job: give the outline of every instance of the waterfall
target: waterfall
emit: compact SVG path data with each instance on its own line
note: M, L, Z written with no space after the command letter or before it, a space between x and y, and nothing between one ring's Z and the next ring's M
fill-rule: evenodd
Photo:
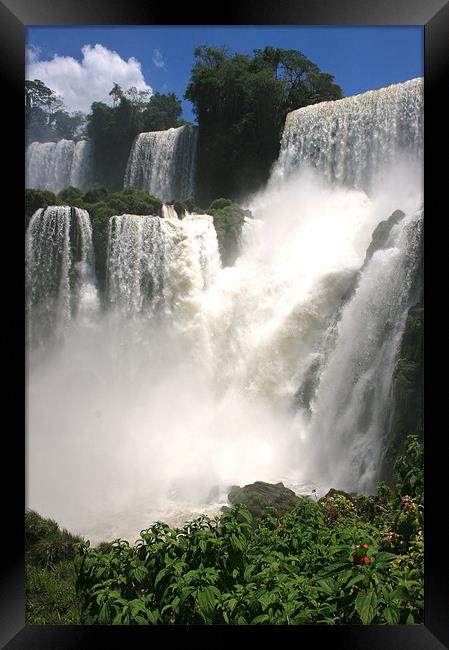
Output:
M212 216L188 214L181 221L166 205L163 217L123 214L109 220L105 311L98 316L98 327L88 328L69 310L71 227L67 224L70 208L48 208L33 215L27 240L28 282L37 308L39 295L55 297L43 303L60 317L48 319L44 310L42 322L70 321L65 344L46 366L35 366L29 380L29 506L98 541L123 536L132 541L142 528L157 519L174 523L213 506L218 510L230 485L256 481L283 482L299 493L324 493L331 487L358 492L375 490L390 415L392 379L408 309L414 302L422 248L422 80L415 81L294 111L286 121L281 152L267 187L248 202L253 218L244 219L239 256L233 266L221 267ZM158 154L168 163L179 129L137 138L126 173L150 191L151 169L167 187L173 182L172 167L153 164ZM220 496L210 501L211 489Z
M124 178L124 187L143 189L165 202L175 199L186 198L194 194L194 183L197 137L197 128L189 124L178 128L138 134L131 149Z
M67 206L50 206L45 209L38 209L31 218L26 235L26 276L27 338L32 347L40 347L50 339L60 340L70 319L89 317L97 309L97 295L95 283L94 256L92 242L92 231L89 215L85 210Z
M393 374L408 311L412 305L415 279L420 262L422 235L422 211L418 210L393 227L385 246L374 253L362 272L353 296L343 308L334 336L334 347L322 370L312 403L309 437L310 451L307 462L319 475L344 489L359 491L371 491L376 485L379 475L380 464L391 407L390 402Z
M163 204L162 207L162 216L165 218L172 218L177 219L178 217L177 213L173 205L167 204Z
M290 112L287 116L281 144L281 151L278 169L284 173L307 164L319 169L327 179L370 191L371 184L391 164L396 163L405 155L419 161L423 154L423 78L417 78L401 84L396 84L380 90L369 91L356 96L315 104Z
M89 188L92 183L93 170L93 148L91 140L81 140L75 144L73 159L70 175L70 186L84 190Z
M26 188L45 189L57 193L67 187L72 186L83 190L88 188L91 182L92 176L93 155L91 141L85 140L76 142L63 139L57 142L49 142L45 143L33 142L27 147L26 156Z
M144 313L156 315L160 306L164 311L165 315L175 319L184 301L190 301L192 296L202 291L211 283L219 268L219 257L217 239L213 224L213 218L208 215L189 215L182 220L166 217L129 215L113 216L109 222L108 255L108 297L110 305L131 316Z

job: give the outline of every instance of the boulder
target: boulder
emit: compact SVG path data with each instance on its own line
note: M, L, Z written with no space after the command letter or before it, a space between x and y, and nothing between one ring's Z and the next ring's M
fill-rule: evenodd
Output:
M343 496L347 499L351 501L354 501L355 494L351 494L346 492L342 490L331 488L324 496L319 499L319 503L330 497L336 496L338 495Z
M260 481L257 481L244 487L232 486L228 494L228 500L233 505L240 503L244 504L250 511L255 519L259 518L267 507L273 507L280 517L293 509L299 501L299 497L291 490L285 487L282 482L275 484L271 484Z

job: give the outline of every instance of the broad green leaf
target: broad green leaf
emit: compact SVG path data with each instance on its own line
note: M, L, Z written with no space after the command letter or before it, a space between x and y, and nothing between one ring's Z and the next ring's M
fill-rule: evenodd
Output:
M230 539L232 547L237 550L242 551L243 551L243 545L242 541L237 535L233 534L231 534Z
M154 586L155 588L165 575L167 571L167 568L163 568L165 569L160 570L157 575L154 582Z
M148 621L143 616L137 615L139 616L135 616L134 619L138 624L143 625L148 625Z
M356 598L355 607L360 617L363 624L370 624L374 618L376 614L377 602L377 598L376 593L373 589L369 589L361 592Z
M383 614L386 622L389 624L395 625L399 623L400 616L398 610L392 607L386 607L384 610Z
M109 609L107 603L104 603L100 609L98 616L98 621L99 623L104 625L109 623Z
M408 625L413 624L411 625L415 624L414 618L412 614L410 612L407 618L406 623Z
M335 563L327 566L320 570L317 574L318 577L327 577L339 573L348 569L348 562L342 562L338 563Z
M197 597L198 603L201 611L208 617L212 616L215 609L215 604L216 600L214 592L212 587L206 587L198 592Z
M364 580L365 577L363 573L359 572L351 578L347 584L346 587L349 588L361 581Z
M393 591L391 595L391 599L395 599L401 601L407 601L410 599L410 595L408 590L405 586L401 585L398 585Z
M159 618L159 614L158 610L153 611L149 610L147 613L149 619L152 624L156 624Z
M318 585L317 587L320 592L330 595L334 595L336 590L336 584L334 579L330 577L326 578L325 578L318 581Z
M262 594L258 599L262 606L262 609L264 612L273 601L272 596L269 592Z
M380 568L385 565L389 562L395 559L397 559L398 556L392 553L384 551L377 554L374 559L375 563L375 565L379 568Z
M269 622L270 618L268 615L264 614L256 616L251 622L251 625L264 623Z

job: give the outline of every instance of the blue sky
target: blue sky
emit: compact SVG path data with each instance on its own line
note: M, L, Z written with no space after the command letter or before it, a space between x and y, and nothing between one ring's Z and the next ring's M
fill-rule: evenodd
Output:
M227 46L230 51L251 54L253 49L267 46L300 50L323 71L332 74L347 96L397 83L423 75L424 59L423 27L382 27L332 26L326 27L266 26L244 27L221 26L203 27L188 26L148 27L143 26L125 27L52 26L27 28L27 45L29 56L26 78L39 78L62 96L68 109L84 110L94 100L109 101L107 93L115 80L124 87L128 85L163 93L173 92L182 100L194 62L194 50L198 45ZM194 121L191 104L183 99L183 118Z

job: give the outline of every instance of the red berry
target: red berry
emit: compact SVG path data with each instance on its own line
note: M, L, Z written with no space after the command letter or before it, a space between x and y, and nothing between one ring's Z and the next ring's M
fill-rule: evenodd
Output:
M370 561L368 557L364 557L363 560L366 565L369 564Z

